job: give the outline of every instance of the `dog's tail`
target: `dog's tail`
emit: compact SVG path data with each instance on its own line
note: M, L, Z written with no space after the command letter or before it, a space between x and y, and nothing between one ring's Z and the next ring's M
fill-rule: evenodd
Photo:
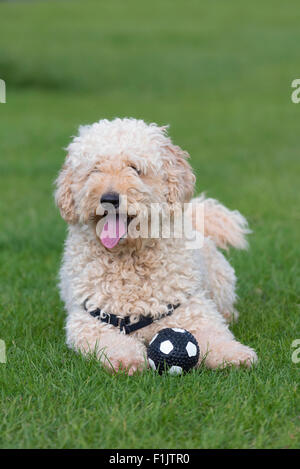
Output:
M204 236L212 239L218 247L226 249L230 246L240 249L247 249L248 245L246 238L247 233L248 234L252 232L248 228L248 222L237 210L231 211L214 199L206 198L204 194L201 194L200 196L191 200L193 207L193 227L197 230L204 231ZM195 216L198 210L199 210L200 217ZM200 227L197 219L200 220Z

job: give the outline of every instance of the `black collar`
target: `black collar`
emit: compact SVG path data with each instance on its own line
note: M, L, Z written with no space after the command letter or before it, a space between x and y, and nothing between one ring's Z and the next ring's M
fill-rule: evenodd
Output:
M157 319L154 319L149 316L140 315L140 321L130 324L130 315L122 318L114 314L107 313L98 308L92 311L89 311L89 314L102 322L118 327L123 334L128 334L149 325L154 322L154 321L170 315L174 312L174 310L180 306L179 302L178 304L174 305L170 304L167 305L168 311L161 316ZM88 299L86 299L83 304L85 311L87 311L86 303Z

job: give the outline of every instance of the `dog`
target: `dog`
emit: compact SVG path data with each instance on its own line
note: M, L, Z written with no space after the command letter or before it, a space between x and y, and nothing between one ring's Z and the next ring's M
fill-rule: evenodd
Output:
M95 354L99 361L112 372L123 370L130 375L147 368L146 347L157 332L166 327L185 328L194 335L200 347L199 367L203 362L208 368L220 368L233 365L250 367L258 360L255 351L237 341L229 328L229 323L239 316L234 306L236 279L234 270L220 250L232 246L239 249L246 249L247 221L238 211L231 211L215 200L203 196L193 198L195 177L188 161L189 154L173 143L167 132L167 128L132 118L117 118L110 121L105 119L91 125L81 126L78 134L68 146L66 159L56 181L55 199L61 215L68 225L68 234L65 244L59 282L60 293L67 312L66 329L68 347L87 355ZM153 205L168 208L171 219L180 207L190 206L189 215L193 232L202 233L198 248L188 249L186 236L142 236L132 236L130 226L138 226L135 220L145 221L145 214ZM200 212L204 214L203 224L197 217ZM159 227L163 217L159 216Z

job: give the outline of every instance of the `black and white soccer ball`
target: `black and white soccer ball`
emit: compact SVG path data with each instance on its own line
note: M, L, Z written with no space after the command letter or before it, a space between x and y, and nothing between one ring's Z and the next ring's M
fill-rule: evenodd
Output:
M198 361L200 352L198 344L195 338L191 333L184 329L178 328L165 328L160 331L154 336L149 344L147 351L149 365L152 369L156 370L161 374L166 371L170 374L181 374L188 371L196 365Z

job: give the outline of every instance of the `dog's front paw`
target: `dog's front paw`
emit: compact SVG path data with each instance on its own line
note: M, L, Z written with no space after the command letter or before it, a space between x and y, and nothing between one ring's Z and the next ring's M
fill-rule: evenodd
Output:
M251 348L240 343L236 341L227 341L216 344L212 349L208 351L205 362L208 367L213 368L223 368L227 366L239 366L243 365L249 368L257 362L258 358L256 352Z
M125 371L128 375L132 375L137 372L141 372L146 369L147 365L146 358L146 351L144 347L139 347L139 344L128 344L124 350L113 351L115 352L106 355L103 362L107 369L111 372Z
M143 359L135 357L136 358L122 357L117 357L113 356L115 357L110 357L105 360L104 364L110 372L116 372L123 371L127 373L128 375L132 375L137 372L142 372L146 368L146 364L144 358Z

